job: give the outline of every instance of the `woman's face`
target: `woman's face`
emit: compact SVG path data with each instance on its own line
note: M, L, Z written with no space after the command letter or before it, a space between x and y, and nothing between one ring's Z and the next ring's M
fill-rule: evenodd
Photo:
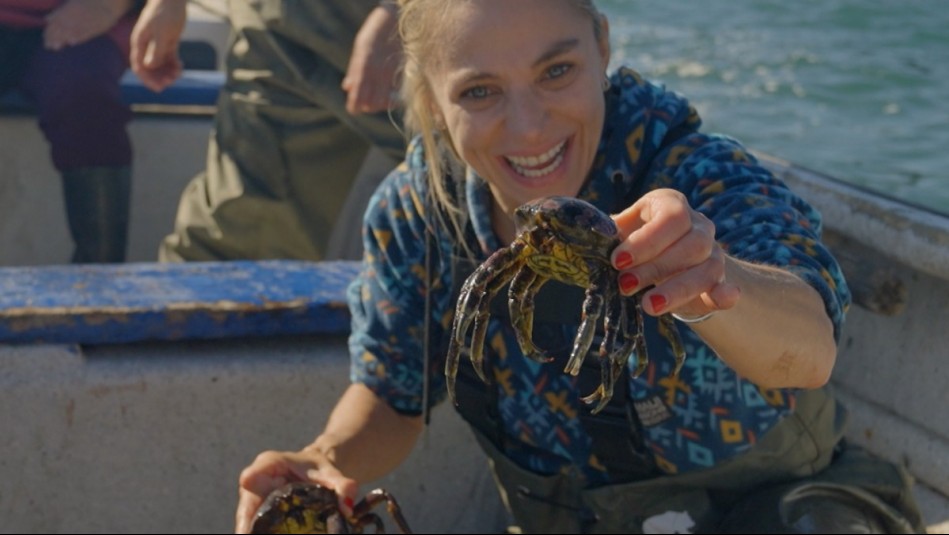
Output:
M433 94L435 115L446 127L454 147L463 160L488 182L500 209L509 216L518 205L544 195L577 195L593 163L604 120L604 99L603 84L608 61L609 49L605 26L601 40L596 39L591 18L564 0L480 0L457 3L440 32L445 38L426 72Z

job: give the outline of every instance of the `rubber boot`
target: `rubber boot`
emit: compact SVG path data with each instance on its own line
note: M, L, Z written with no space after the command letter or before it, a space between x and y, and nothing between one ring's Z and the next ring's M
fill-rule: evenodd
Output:
M69 170L62 173L64 197L69 228L75 247L71 262L75 264L92 263L120 263L125 261L129 220L131 185L131 169L127 166L114 167L89 167Z
M855 486L814 483L801 483L763 489L753 493L734 507L719 526L718 532L738 534L745 533L798 534L884 534L913 533L912 526L889 506L882 503L880 499Z

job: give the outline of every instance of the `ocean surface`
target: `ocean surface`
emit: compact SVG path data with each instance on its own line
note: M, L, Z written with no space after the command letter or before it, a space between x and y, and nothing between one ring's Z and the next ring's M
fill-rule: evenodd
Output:
M943 0L623 0L598 0L596 5L610 17L613 65L627 65L689 98L703 117L705 130L731 135L750 147L849 182L876 190L896 198L949 214L949 1Z

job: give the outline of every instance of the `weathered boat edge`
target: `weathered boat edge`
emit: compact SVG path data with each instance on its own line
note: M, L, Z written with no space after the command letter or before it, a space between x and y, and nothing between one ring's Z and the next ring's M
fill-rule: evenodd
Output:
M851 410L849 439L906 466L918 481L918 497L931 522L930 533L949 533L949 422L942 409L949 405L949 366L946 362L949 332L945 327L945 303L949 301L949 216L833 178L768 154L755 153L762 163L821 212L825 238L840 260L855 296L855 306L848 312L833 380L844 404Z
M854 185L765 153L754 153L765 166L821 211L825 226L874 250L881 255L949 282L949 216Z
M0 342L13 343L117 344L161 340L166 341L269 336L295 334L338 334L348 332L351 323L344 290L358 271L358 263L342 261L320 263L286 260L171 263L130 263L110 265L23 267L4 268L0 284Z

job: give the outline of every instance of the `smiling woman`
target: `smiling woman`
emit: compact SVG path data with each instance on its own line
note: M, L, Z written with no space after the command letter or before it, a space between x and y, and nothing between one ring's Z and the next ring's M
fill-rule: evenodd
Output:
M352 384L342 396L318 439L301 451L264 451L240 476L238 530L278 480L308 479L334 490L343 502L356 497L358 485L394 470L412 450L432 407L444 400L454 379L456 408L478 437L515 520L525 532L638 531L670 518L704 532L804 530L894 532L921 531L921 520L901 469L842 442L844 409L825 385L836 362L837 344L851 296L838 263L820 239L821 216L734 139L702 133L700 116L684 97L623 66L610 71L609 24L591 0L402 0L399 26L406 54L402 89L409 129L414 136L403 163L380 185L365 217L363 269L350 289ZM570 239L584 229L562 233L539 227L529 238L515 240L516 210L536 198L556 196L581 199L611 217L616 231L598 264ZM639 322L635 345L649 360L616 358L604 369L586 354L591 338L616 336L615 326L591 327L604 302L614 323ZM547 282L550 272L519 269L535 259L581 270L595 264L602 277L570 277L567 281L585 286L580 296ZM484 340L483 382L455 360L469 346L474 362ZM706 318L680 324L681 348L665 339L673 317ZM509 280L509 317L497 313L492 297ZM553 209L552 227L584 222ZM632 314L615 305L633 294L642 301ZM452 320L471 325L470 345L464 329L452 340ZM880 487L862 487L859 475L878 474ZM483 288L462 282L473 269ZM604 387L603 396L588 396L590 383ZM550 352L538 359L532 341Z

